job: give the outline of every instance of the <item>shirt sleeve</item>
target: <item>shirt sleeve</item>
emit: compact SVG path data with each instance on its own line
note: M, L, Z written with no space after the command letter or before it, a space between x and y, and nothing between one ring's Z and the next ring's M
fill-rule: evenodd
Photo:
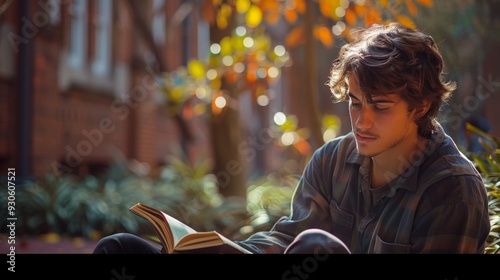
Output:
M324 162L324 158L326 147L324 146L316 151L311 158L297 184L292 200L290 215L287 217L283 217L277 221L269 231L259 232L255 233L245 240L235 242L255 253L283 253L287 247L299 233L306 229L313 228L318 228L327 229L331 223L329 212L329 205L324 193L325 188L328 183L326 183L323 170L325 170Z

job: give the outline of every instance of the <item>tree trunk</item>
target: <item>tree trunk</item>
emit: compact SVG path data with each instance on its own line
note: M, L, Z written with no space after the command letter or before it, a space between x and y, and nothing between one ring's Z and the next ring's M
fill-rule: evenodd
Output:
M308 117L309 124L308 127L311 133L312 148L315 149L324 144L323 135L322 136L321 116L318 105L318 100L317 71L316 41L313 35L314 33L314 23L316 15L314 1L306 1L307 6L304 23L305 43L304 47L305 69L304 68L307 98L305 98L305 107Z
M221 114L213 116L210 122L210 128L213 151L214 163L213 172L216 176L218 181L220 193L224 196L233 196L246 198L247 176L247 166L242 154L238 150L238 146L242 141L242 136L243 132L241 128L239 112L239 108L232 108L228 105ZM235 18L233 17L226 28L222 30L212 26L210 32L210 38L211 42L219 42L224 36L231 36L231 33L234 29ZM221 89L227 95L234 100L238 100L239 90L235 87L223 82Z

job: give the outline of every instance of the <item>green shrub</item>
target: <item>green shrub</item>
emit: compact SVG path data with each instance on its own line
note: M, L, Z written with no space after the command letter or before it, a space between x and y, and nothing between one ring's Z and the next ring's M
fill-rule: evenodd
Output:
M71 237L82 237L96 239L102 236L124 231L139 234L154 235L151 227L145 220L134 215L128 208L136 203L140 202L156 207L187 223L194 228L202 231L215 229L230 234L227 229L249 218L244 202L233 199L223 199L217 191L215 177L205 172L206 167L202 164L191 167L178 160L173 160L173 164L159 168L155 177L145 176L133 172L127 167L130 163L116 161L105 176L99 178L88 176L78 180L68 174L58 177L51 174L17 186L16 198L18 206L16 210L18 217L17 229L20 236L36 236L44 234L55 234ZM6 196L2 193L0 200L6 205ZM0 216L5 221L7 213L2 210ZM6 232L5 224L1 231Z
M489 254L496 254L500 253L500 148L499 150L500 144L499 140L476 127L469 124L465 128L480 136L479 140L484 148L484 152L475 152L465 151L466 155L471 158L479 171L483 177L483 181L487 190L488 201L491 229L488 238L488 243L484 253Z

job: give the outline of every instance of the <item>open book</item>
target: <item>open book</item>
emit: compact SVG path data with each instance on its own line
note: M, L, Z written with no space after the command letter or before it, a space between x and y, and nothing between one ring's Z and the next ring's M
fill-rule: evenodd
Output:
M242 247L215 231L202 232L198 232L175 218L159 210L141 203L138 203L129 208L133 213L147 220L153 227L161 242L163 252L171 254L174 253L222 254L252 254L251 252Z

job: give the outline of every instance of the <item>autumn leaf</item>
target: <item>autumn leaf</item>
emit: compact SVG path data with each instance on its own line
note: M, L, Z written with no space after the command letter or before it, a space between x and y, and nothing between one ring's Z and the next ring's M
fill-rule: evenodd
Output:
M183 92L183 88L177 87L168 92L168 97L170 102L175 104L179 104L182 103L184 95Z
M323 118L323 125L325 128L334 127L339 127L341 124L341 122L339 118L335 115L325 115Z
M305 13L306 9L306 5L304 1L306 0L293 0L292 0L295 4L295 9L296 9L298 13L303 14ZM307 0L307 1L311 1L309 0Z
M231 54L233 50L232 46L232 41L231 37L225 36L227 37L222 38L219 44L221 49L220 52L221 56L231 55L229 54Z
M236 0L235 4L235 8L236 10L239 14L243 14L243 13L247 12L251 4L250 0Z
M235 51L243 51L245 48L244 41L245 37L239 36L233 36L235 37L231 37L231 45Z
M213 80L210 83L210 87L213 89L220 89L222 86L222 82L220 78L217 78Z
M188 64L188 71L191 76L196 79L199 79L204 77L206 73L206 70L204 66L200 61L196 60L191 60Z
M273 0L261 0L257 2L254 1L255 4L259 6L265 19L266 23L273 25L279 22L279 20L281 17L281 9L285 6L280 3L280 2Z
M334 11L336 7L333 6L334 3L332 1L328 0L320 0L319 3L319 10L322 15L326 17L330 17L332 15L332 11Z
M396 19L397 21L398 22L410 28L414 29L416 25L415 24L408 16L402 15L398 15Z
M249 63L247 72L246 73L246 78L249 83L254 83L257 79L257 74L256 74L258 69L258 65L256 63L252 62L253 63Z
M274 25L279 22L281 15L279 12L280 11L276 11L272 10L274 11L267 11L265 15L265 19L266 23L271 24L269 25Z
M379 0L379 2L382 8L387 8L387 7L389 3L389 1L387 0Z
M406 4L410 13L412 16L416 16L417 12L417 8L415 4L414 4L412 0L406 0Z
M416 0L418 3L426 7L432 7L433 5L433 1L431 0Z
M345 19L348 25L354 26L356 23L356 15L353 10L349 9L347 9L345 15Z
M330 29L324 26L319 26L314 29L314 36L321 41L324 46L328 47L332 46L334 42L334 38Z
M295 10L286 8L284 14L284 18L290 23L294 23L297 19L298 18L297 14Z
M365 15L366 11L366 7L365 4L360 5L356 4L354 6L355 13L359 16L361 16Z
M285 5L282 5L279 1L273 0L260 0L255 2L253 3L255 3L260 7L264 14L276 14L276 13L280 14L281 8Z
M381 18L380 11L377 9L373 7L371 7L367 13L365 17L365 26L370 26L374 24L380 24L381 22Z
M293 144L293 145L302 155L306 155L310 153L311 149L311 147L308 142L304 139L300 139L300 140Z
M232 13L232 10L230 6L226 4L222 4L218 11L217 10L216 18L217 26L222 29L224 29L227 27L228 23L228 19Z
M255 27L259 25L261 23L262 19L262 11L259 7L255 5L251 5L249 8L247 13L246 14L246 22L249 27Z
M304 39L303 28L302 26L297 26L290 31L285 39L286 45L287 45L293 48L294 47L302 43Z

